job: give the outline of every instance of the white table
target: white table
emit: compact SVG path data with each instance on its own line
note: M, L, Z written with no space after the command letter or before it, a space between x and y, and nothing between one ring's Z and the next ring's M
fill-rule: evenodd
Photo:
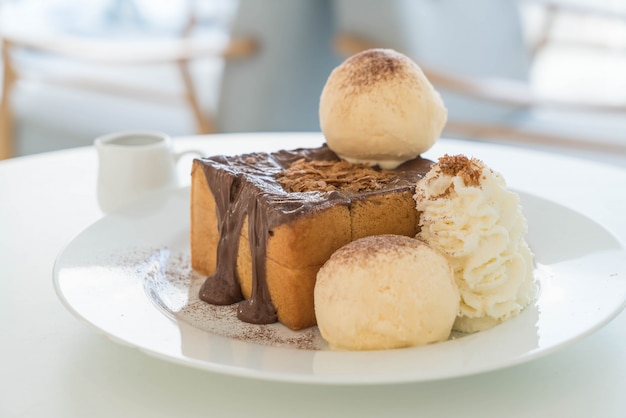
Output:
M486 416L529 417L626 417L626 313L622 312L616 319L594 334L563 349L526 364L474 376L424 383L371 386L331 386L292 384L243 379L188 368L148 356L132 348L116 344L85 326L65 310L54 293L50 276L55 258L64 245L75 235L102 216L95 199L96 153L89 147L9 160L0 163L0 417L102 417L121 416L144 417L223 416L446 416L481 417ZM603 224L626 243L626 170L513 148L471 144L471 150L493 168L503 173L511 185L531 187L540 194L550 196ZM234 141L218 147L212 138L180 138L175 145L181 149L200 147L209 153L226 152L236 144L258 141L254 135L233 135ZM441 140L429 154L432 158L445 152L464 152L469 145L459 142ZM278 143L290 147L290 135L277 135ZM592 191L581 197L579 187Z

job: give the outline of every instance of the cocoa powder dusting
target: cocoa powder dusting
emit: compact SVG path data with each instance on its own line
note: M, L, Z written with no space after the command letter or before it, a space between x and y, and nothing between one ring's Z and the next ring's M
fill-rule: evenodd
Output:
M453 176L458 176L463 179L465 185L468 186L478 187L480 184L480 178L481 178L484 165L480 160L473 158L469 158L463 155L457 155L451 156L446 153L443 157L439 158L438 163L441 172L446 175Z
M128 275L143 280L143 286L147 297L157 309L181 326L181 338L185 346L187 336L185 332L189 327L196 328L209 333L236 340L265 345L305 350L318 350L326 348L327 344L321 336L316 326L298 331L292 331L277 323L261 325L243 322L238 317L238 308L236 304L222 306L205 303L198 298L199 290L205 278L191 269L190 255L186 252L173 252L166 248L128 250L114 256L116 260L115 265L122 265L129 270Z
M357 192L379 190L393 178L393 172L385 170L380 170L361 164L355 164L344 161L323 161L299 159L293 163L285 170L277 176L277 181L289 192L305 192L316 191L327 192L339 190L348 190Z
M402 77L407 77L407 67L412 64L404 57L390 50L380 49L371 49L357 54L347 59L343 68L350 73L350 77L340 86L343 89L350 90L354 89L359 90L366 89L377 83L393 78Z
M407 251L411 251L425 244L421 241L417 239L401 235L391 234L383 234L379 235L374 235L358 239L344 246L335 252L331 257L335 262L352 264L357 260L362 263L375 258L376 254L381 253L393 253L400 254Z

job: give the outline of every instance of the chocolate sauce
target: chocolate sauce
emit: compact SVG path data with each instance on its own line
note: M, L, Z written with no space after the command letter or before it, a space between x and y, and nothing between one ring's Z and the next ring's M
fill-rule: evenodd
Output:
M266 279L267 244L273 228L309 213L337 205L350 205L353 201L363 199L375 194L383 194L395 191L414 190L416 183L429 169L433 162L419 157L405 163L396 169L399 176L381 189L369 192L334 191L330 192L286 192L275 178L295 161L300 159L324 161L339 161L339 157L326 146L318 148L276 152L271 154L255 153L229 157L219 156L201 159L203 171L216 203L219 238L217 253L217 266L215 272L207 278L200 290L199 297L210 304L225 305L240 302L237 315L242 321L259 324L276 323L277 315L270 296ZM252 290L250 299L243 301L237 269L239 241L246 216L248 220L248 235L252 257Z
M213 275L208 278L200 289L200 298L212 304L219 305L227 305L243 300L235 266L225 260L236 260L238 248L238 240L246 213L244 199L239 198L241 178L236 176L231 176L224 172L215 171L214 180L210 184L216 204L216 213L220 238L217 248L217 260L223 261L217 263L216 270Z

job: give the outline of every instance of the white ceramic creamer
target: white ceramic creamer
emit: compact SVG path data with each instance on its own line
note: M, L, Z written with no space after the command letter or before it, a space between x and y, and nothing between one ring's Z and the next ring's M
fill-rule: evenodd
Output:
M177 170L177 163L180 157L189 152L179 153L174 152L171 138L166 134L154 131L122 131L101 136L94 141L99 160L97 190L98 202L103 212L107 213L120 209L141 198L158 191L179 187L179 182Z

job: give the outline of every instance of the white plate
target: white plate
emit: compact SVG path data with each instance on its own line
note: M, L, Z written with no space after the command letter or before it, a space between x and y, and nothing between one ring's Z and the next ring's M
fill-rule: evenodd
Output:
M216 314L201 311L209 306L194 304L195 288L202 278L191 272L188 265L189 207L189 189L182 189L151 198L123 211L106 216L77 236L59 255L54 268L54 285L60 299L74 315L116 341L135 347L151 355L196 368L233 375L270 380L327 384L356 384L412 382L458 377L512 366L552 352L597 330L617 315L626 304L626 253L622 244L598 223L560 204L526 193L519 192L530 229L528 240L536 256L536 276L540 284L540 292L535 303L518 316L490 330L432 345L398 350L363 352L344 352L295 348L288 346L294 336L298 347L319 337L312 331L305 335L292 333L277 324L264 328L263 335L286 343L282 345L262 344L228 334L240 325L226 319L217 321L217 328L206 322L205 314L214 319Z

